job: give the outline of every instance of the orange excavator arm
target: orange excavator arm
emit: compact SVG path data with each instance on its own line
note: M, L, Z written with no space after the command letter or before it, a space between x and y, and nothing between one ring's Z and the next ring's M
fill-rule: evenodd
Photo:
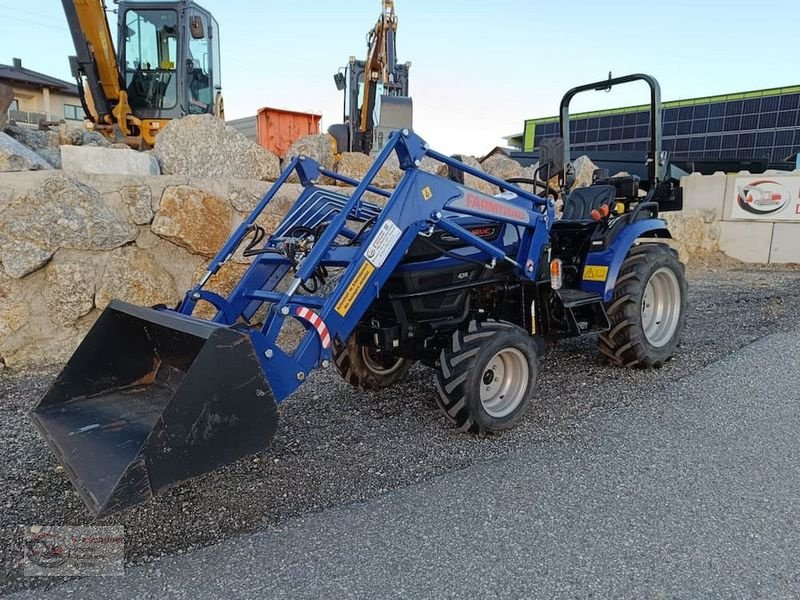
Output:
M396 33L398 23L393 0L382 0L382 13L375 26L369 33L368 42L369 47L365 66L364 85L364 93L360 117L360 131L367 131L369 122L369 114L374 106L374 99L376 87L379 83L388 84L390 75L389 41Z

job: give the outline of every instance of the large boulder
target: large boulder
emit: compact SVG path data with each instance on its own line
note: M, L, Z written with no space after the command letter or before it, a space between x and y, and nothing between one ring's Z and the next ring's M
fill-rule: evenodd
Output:
M32 150L36 151L47 148L57 148L59 144L59 133L48 130L41 130L23 126L16 123L10 123L4 130L4 132Z
M467 173L464 173L464 185L468 187L489 195L494 195L500 192L498 187L484 180ZM456 155L456 158L461 162L479 171L483 171L481 165L475 157L471 156ZM447 177L449 170L446 165L440 164L437 171L438 176Z
M170 275L145 251L134 246L128 246L114 250L109 256L104 271L99 279L95 300L97 308L104 309L112 299L119 299L140 306L151 306L162 303L174 305L179 298L174 281Z
M587 155L582 155L573 161L573 167L575 180L571 189L575 189L581 187L586 187L592 185L594 171L598 168Z
M156 137L154 153L160 164L163 173L171 175L176 174L202 178L231 178L269 180L274 180L279 176L280 166L278 157L272 153L249 140L237 131L212 115L191 115L170 122Z
M0 132L0 172L28 171L29 170L51 170L53 167L45 160L25 145L16 140L6 133Z
M0 292L0 338L4 338L18 331L28 323L30 316L30 311L27 303L18 301Z
M123 202L128 208L131 219L136 225L146 225L151 223L154 216L154 212L152 208L152 193L149 186L128 186L120 190L120 194Z
M166 189L162 196L160 206L150 227L154 233L196 254L211 256L215 254L228 238L231 230L231 207L227 201L213 194L188 186L175 186Z
M45 179L38 187L29 193L13 198L0 214L0 260L6 273L11 277L20 278L44 265L60 247L87 250L111 250L134 240L139 232L136 226L107 206L99 192L65 175L55 175Z
M46 286L44 292L44 297L48 310L50 320L57 325L72 325L79 319L89 313L94 308L95 280L95 266L89 262L66 262L58 264L50 264L46 270Z
M98 132L88 130L82 125L77 125L66 123L61 123L58 127L57 131L58 141L54 144L50 144L57 146L63 145L84 146L95 146L108 147L113 144L104 136Z
M309 157L316 161L324 168L330 170L334 169L336 159L334 153L335 145L335 141L333 137L326 133L324 134L314 134L305 136L299 139L292 144L285 154L283 161L283 168L285 168L292 159L298 156L304 156ZM299 183L298 177L293 173L289 178L290 183ZM327 177L320 183L328 183Z
M161 174L158 162L154 157L146 153L135 151L129 148L121 149L116 149L94 146L75 146L63 145L61 149L61 158L62 168L66 171L77 171L94 174L111 175L150 176Z
M509 157L502 154L495 154L485 159L481 164L482 169L489 174L501 179L506 180L519 177L530 177L530 175L522 165Z
M59 148L47 147L35 150L36 154L47 162L55 169L62 169L61 153Z
M357 153L345 152L340 155L335 168L337 173L350 178L359 180L363 179L367 172L373 164L373 159L362 153ZM382 188L394 188L397 184L402 176L403 172L399 170L399 165L395 169L391 166L383 165L373 181L373 184ZM346 185L338 181L336 185Z

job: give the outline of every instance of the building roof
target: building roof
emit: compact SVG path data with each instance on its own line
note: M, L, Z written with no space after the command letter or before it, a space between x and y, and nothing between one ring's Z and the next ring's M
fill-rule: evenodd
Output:
M727 101L793 94L800 92L800 85L776 88L772 88L752 91L694 98L688 99L662 102L662 109L674 108ZM599 116L604 116L649 110L650 104L645 104L612 109L606 109L574 114L570 114L570 120ZM552 116L548 117L528 119L524 123L546 123L559 121L559 116Z
M40 88L47 88L71 95L78 96L78 89L76 85L63 80L30 70L21 66L0 64L0 81L8 82Z

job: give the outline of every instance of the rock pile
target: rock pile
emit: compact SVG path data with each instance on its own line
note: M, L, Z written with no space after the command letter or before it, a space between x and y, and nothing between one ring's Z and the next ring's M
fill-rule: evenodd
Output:
M154 150L154 154L160 164L163 173L169 175L185 175L201 178L232 178L266 180L274 180L279 176L280 164L277 156L249 140L223 121L211 115L191 115L171 122L157 136Z

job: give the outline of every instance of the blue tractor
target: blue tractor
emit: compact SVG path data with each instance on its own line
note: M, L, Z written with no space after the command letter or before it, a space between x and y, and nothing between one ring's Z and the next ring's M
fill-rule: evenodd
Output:
M635 177L603 178L566 196L563 215L557 220L553 197L564 182L564 153L556 141L541 149L539 176L524 182L506 182L431 149L416 133L395 131L362 182L328 171L308 157L296 157L211 262L205 275L177 307L144 308L113 300L32 412L32 417L90 509L98 515L146 500L158 491L268 447L278 424L277 406L301 386L313 370L332 366L352 385L371 391L398 382L415 361L433 369L439 404L448 420L464 431L481 434L510 428L525 414L533 397L546 340L588 335L598 335L600 351L615 364L627 367L659 367L674 354L684 324L686 308L685 271L674 250L659 240L671 237L659 215L661 194L676 207L675 190L661 180L641 197ZM256 223L259 216L294 172L304 189L271 236ZM227 298L205 289L209 280L237 250L253 259L248 270ZM371 184L380 168L395 153L405 175L392 193ZM465 173L498 186L497 195L487 195L463 184ZM419 168L427 156L447 166L450 176L437 176ZM289 321L301 324L305 333L296 345L282 339ZM324 176L355 187L350 196L319 185ZM211 320L193 316L198 303L210 303L217 311ZM522 188L528 183L541 187L541 195Z

